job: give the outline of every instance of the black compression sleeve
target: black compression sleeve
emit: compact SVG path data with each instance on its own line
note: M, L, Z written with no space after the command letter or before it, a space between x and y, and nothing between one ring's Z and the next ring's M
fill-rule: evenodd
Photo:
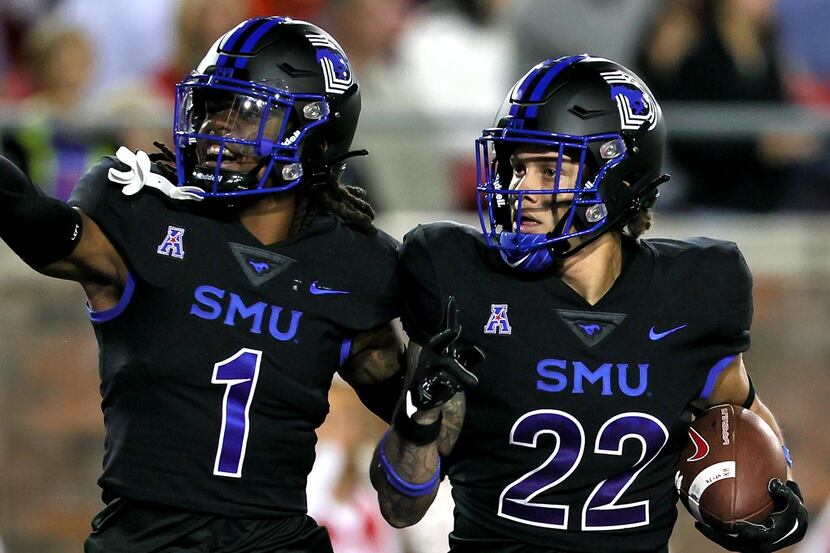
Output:
M78 212L63 202L48 196L31 182L23 172L7 159L0 155L0 236L23 261L35 268L42 267L63 259L70 255L80 240L82 231L82 221Z
M391 423L394 411L403 389L405 371L402 370L386 380L369 386L355 388L359 398L371 411L387 423Z

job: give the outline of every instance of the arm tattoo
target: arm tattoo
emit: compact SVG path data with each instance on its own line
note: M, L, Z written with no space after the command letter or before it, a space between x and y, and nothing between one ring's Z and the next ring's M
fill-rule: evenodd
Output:
M437 489L431 493L420 497L410 497L402 494L391 486L381 465L378 446L375 451L370 472L371 481L377 491L382 514L391 525L399 528L412 525L421 519L435 498ZM385 443L384 454L400 477L407 481L414 483L428 482L435 472L438 464L438 454L435 442L424 446L414 446L400 439L396 432L391 431Z
M388 324L376 329L357 335L353 342L353 353L350 359L339 371L342 377L353 385L365 385L384 381L395 375L402 370L400 359L403 348L400 338L392 325Z
M407 347L406 354L407 352L407 371L405 381L405 387L408 389L412 382L422 348L420 345L412 341L410 341Z
M438 441L438 449L442 456L448 456L451 452L460 434L462 427L466 409L466 402L463 392L459 392L445 404L441 408L443 417L441 430Z
M339 370L340 375L353 388L364 405L386 422L390 422L403 385L403 370L400 366L399 358L402 353L402 345L394 328L389 324L374 330L360 334L354 338L353 347L355 352Z
M369 378L375 381L380 381L385 380L401 370L399 357L400 353L396 345L392 347L377 348L366 351L364 355L360 357L357 366L361 372Z

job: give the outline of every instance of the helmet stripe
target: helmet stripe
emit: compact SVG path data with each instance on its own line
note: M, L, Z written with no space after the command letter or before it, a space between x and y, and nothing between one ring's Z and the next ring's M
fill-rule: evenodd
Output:
M224 43L220 45L220 50L231 51L236 43L240 40L241 36L246 33L249 29L262 22L263 18L256 18L254 19L249 19L238 26L227 39ZM229 58L226 54L221 54L217 60L217 66L224 67L227 63Z
M537 106L522 105L529 102L539 102L551 81L565 68L588 57L584 55L554 59L549 59L539 64L528 73L518 88L512 99L513 103L510 110L510 115L518 118L535 117L538 110Z
M265 24L257 28L247 39L239 50L239 54L250 54L254 49L257 43L262 37L266 33L275 26L285 21L285 19L280 17L269 18ZM233 67L242 68L246 67L251 57L238 57Z
M525 93L530 86L531 82L535 82L545 71L547 69L546 64L542 62L532 69L526 76L526 77L519 86L515 95L516 99L522 99Z
M522 107L519 102L525 102L524 97L527 89L532 87L544 74L547 68L544 61L529 71L524 78L514 94L512 96L511 101L518 103L513 103L510 110L510 115L515 117L519 115L519 112Z
M585 58L586 56L579 55L581 56L573 56L562 59L559 60L536 86L531 94L529 101L540 101L547 87L551 82L561 71L563 69Z
M235 57L234 67L240 68L245 66L249 60L246 56L241 58L237 56L251 53L256 44L265 32L277 24L285 21L285 18L275 16L271 17L262 17L249 20L236 29L221 48L223 50L230 53L220 55L216 65L223 67L228 66L231 61L231 56Z
M584 55L580 55L560 59L537 84L534 88L529 99L530 102L539 102L543 97L551 83L560 72L564 69L588 57ZM524 115L525 117L534 118L537 116L539 105L533 105L528 107Z

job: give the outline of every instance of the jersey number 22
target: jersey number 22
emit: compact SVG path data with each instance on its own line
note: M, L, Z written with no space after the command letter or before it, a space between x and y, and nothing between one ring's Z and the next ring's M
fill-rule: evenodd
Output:
M570 505L535 502L534 498L560 484L572 474L583 458L586 442L584 429L577 419L568 413L558 410L541 409L529 412L518 419L511 430L510 444L535 448L540 434L548 433L556 436L556 444L552 453L543 464L519 478L502 491L499 502L499 516L530 525L558 529L567 529L570 512ZM628 438L640 441L641 453L638 461L627 470L596 485L582 507L581 531L607 531L647 525L649 521L649 501L622 503L620 498L643 469L656 458L668 439L668 431L660 421L651 415L638 412L627 412L615 416L606 421L597 433L593 454L622 456L623 442Z

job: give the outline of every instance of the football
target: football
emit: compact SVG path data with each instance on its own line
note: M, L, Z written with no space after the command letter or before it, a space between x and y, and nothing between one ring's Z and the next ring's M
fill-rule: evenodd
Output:
M773 501L766 488L770 479L777 478L786 483L787 465L781 443L767 423L752 411L733 405L719 405L706 410L695 419L689 429L689 441L680 459L676 479L676 485L681 501L695 519L713 526L727 528L737 521L762 522L773 510Z

